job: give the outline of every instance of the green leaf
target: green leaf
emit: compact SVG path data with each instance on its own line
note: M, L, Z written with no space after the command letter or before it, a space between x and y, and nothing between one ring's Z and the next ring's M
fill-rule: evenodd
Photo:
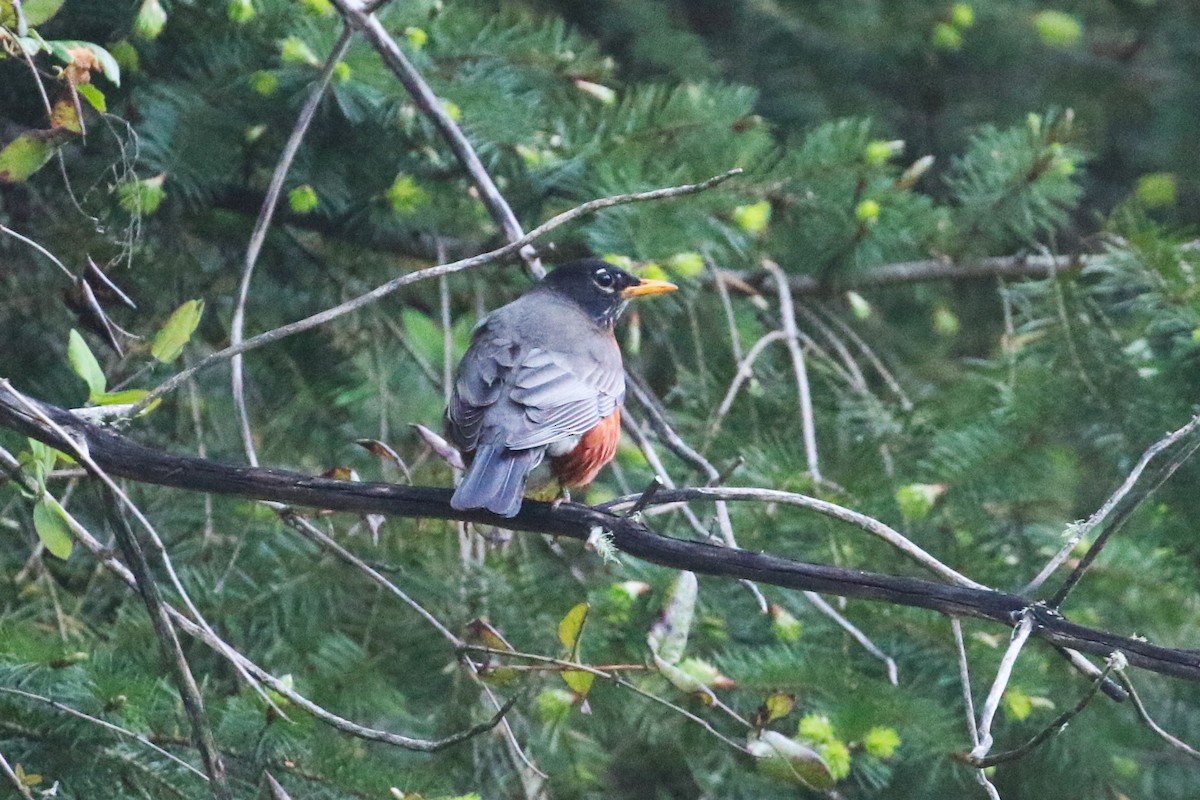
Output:
M152 40L158 37L164 28L168 18L167 14L158 0L143 0L142 4L134 21L134 32L141 39Z
M101 113L106 113L106 99L102 91L98 89L95 85L88 83L76 85L76 89L79 95L83 98L97 111Z
M50 19L59 11L65 0L23 0L21 5L24 17L28 26L33 27L40 25ZM0 0L0 22L14 30L17 26L17 19L12 0Z
M33 516L34 527L39 538L49 552L64 561L71 555L73 545L67 513L53 496L46 494L34 505Z
M1084 32L1081 23L1073 16L1065 12L1053 10L1044 10L1034 15L1033 24L1040 40L1047 46L1063 48L1071 48L1078 44Z
M568 670L561 673L563 680L575 693L581 697L586 697L590 690L596 677L594 673L580 670Z
M753 234L763 233L770 222L772 209L769 200L763 200L753 204L738 206L733 211L733 221L746 232Z
M398 214L410 213L416 210L428 202L428 195L409 175L399 174L386 192L386 198L393 211Z
M297 214L306 214L316 209L319 204L319 199L316 190L310 185L305 184L291 190L288 194L289 207Z
M165 196L164 183L167 174L163 173L156 176L142 180L129 181L119 184L117 191L120 207L134 216L150 215L156 212Z
M830 768L818 751L798 741L774 731L766 730L751 735L747 743L747 749L757 760L756 765L759 771L775 779L815 789L830 788L834 783Z
M95 404L102 406L134 404L140 401L149 394L149 390L139 389L131 389L115 392L106 392L98 394L90 398Z
M39 130L22 133L0 151L0 184L23 182L47 163L62 143L73 136L65 128L46 131Z
M151 355L162 363L169 363L177 359L199 325L204 309L204 300L190 300L178 307L156 335L151 348Z
M559 623L557 632L560 641L570 654L574 655L577 650L581 633L591 606L586 602L581 602L571 608Z
M647 643L652 654L668 664L675 664L682 658L693 622L698 590L698 583L694 573L685 571L680 573L674 584L667 604L659 618L651 628L647 639Z
M1177 201L1177 179L1173 174L1160 172L1143 175L1137 180L1135 194L1138 200L1147 208L1153 208L1171 206L1175 205Z
M876 726L869 730L863 740L863 747L868 754L880 759L887 759L892 757L901 743L901 737L895 729L890 727Z
M72 368L87 384L89 388L89 398L93 398L104 393L106 389L106 379L97 360L84 339L75 329L70 330L67 355Z
M946 484L910 484L897 488L895 498L903 517L909 521L918 521L925 518L932 510L937 501L947 488Z

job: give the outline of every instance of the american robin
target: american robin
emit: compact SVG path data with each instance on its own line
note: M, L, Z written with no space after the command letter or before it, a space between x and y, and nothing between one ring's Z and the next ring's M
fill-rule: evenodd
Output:
M529 473L549 455L551 475L565 488L587 485L614 456L620 432L620 415L626 389L621 354L613 332L614 324L631 298L676 290L677 286L665 281L640 279L600 259L590 258L559 266L521 297L486 316L475 329L470 346L459 365L444 420L448 439L472 460L450 503L458 510L483 508L508 518L519 513Z

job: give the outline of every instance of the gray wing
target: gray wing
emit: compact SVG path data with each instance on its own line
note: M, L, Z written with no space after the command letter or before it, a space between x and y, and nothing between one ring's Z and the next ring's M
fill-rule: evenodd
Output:
M447 432L456 446L471 451L482 443L497 443L515 451L546 446L555 441L586 432L619 407L624 400L624 374L616 344L608 339L585 346L564 341L562 350L516 342L517 338L502 321L489 321L481 326L461 363L447 411Z

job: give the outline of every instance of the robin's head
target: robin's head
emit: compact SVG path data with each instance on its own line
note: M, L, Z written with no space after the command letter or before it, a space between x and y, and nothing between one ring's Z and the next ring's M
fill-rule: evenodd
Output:
M590 316L601 324L610 325L618 318L629 300L639 296L675 291L678 287L668 281L640 279L621 269L600 259L590 258L568 263L556 268L547 275L541 285L546 289L563 295L575 302Z

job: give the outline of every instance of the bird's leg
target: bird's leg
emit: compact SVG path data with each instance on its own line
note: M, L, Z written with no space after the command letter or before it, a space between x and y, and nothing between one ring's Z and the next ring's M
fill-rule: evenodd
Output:
M551 504L552 509L557 509L562 503L571 501L569 488L564 484L560 482L558 486L558 491L554 499Z

